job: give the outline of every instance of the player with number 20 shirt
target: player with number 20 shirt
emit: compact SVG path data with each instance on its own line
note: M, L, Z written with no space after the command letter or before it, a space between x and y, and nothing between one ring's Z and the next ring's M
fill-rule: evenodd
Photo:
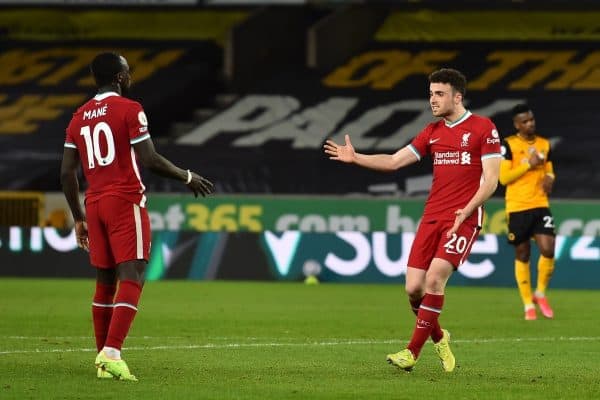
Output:
M429 74L429 100L433 116L441 118L423 129L411 143L392 154L366 154L355 151L349 136L345 136L345 143L341 145L330 139L324 145L324 152L333 160L355 164L369 169L391 172L421 160L426 155L431 155L433 166L433 181L429 197L411 248L406 272L405 289L412 309L416 316L416 322L412 337L406 348L399 352L387 355L386 360L391 364L405 371L411 371L416 364L421 351L430 336L444 371L451 372L455 369L456 360L450 348L450 333L441 327L439 319L444 303L446 285L451 275L468 256L482 222L482 205L493 193L497 187L500 163L500 138L492 122L487 118L473 114L465 108L463 101L466 91L466 77L459 71L448 68L442 68Z
M451 123L443 119L428 125L416 136L408 147L420 161L425 155L431 155L433 164L433 180L430 193L425 205L423 216L410 254L408 266L426 269L434 257L446 259L456 268L465 260L482 224L483 216L483 205L478 206L471 215L467 217L454 236L444 243L438 243L429 235L431 230L447 231L452 226L456 216L453 211L463 208L470 200L478 189L482 178L482 161L488 158L500 158L500 138L495 126L490 119L467 111L460 119ZM423 251L433 245L430 251Z

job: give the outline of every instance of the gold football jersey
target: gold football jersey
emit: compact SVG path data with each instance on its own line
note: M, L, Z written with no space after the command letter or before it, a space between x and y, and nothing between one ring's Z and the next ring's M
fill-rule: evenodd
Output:
M534 151L538 152L545 160L543 164L528 170L522 175L506 185L506 211L507 213L542 207L549 207L549 202L547 194L543 191L542 184L543 180L546 174L554 175L550 147L550 142L545 138L536 135L533 140L527 140L516 134L505 138L502 148L504 159L501 169L501 175L506 173L528 162L531 155Z

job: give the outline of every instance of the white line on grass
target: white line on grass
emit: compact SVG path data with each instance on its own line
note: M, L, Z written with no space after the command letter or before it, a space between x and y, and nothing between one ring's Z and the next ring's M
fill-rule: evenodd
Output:
M259 347L299 347L322 346L363 345L397 344L402 341L398 339L388 340L346 339L320 341L297 343L283 343L279 342L261 343L229 343L215 344L213 343L193 345L137 346L127 347L123 349L129 351L166 350L214 349L246 348ZM480 343L517 342L544 342L567 341L599 341L600 337L561 337L515 338L489 338L473 339L453 340L454 343ZM56 348L50 349L10 350L0 351L0 355L39 353L87 352L96 352L96 348L71 348L61 349Z
M86 340L91 338L91 336L86 336L0 336L0 339L25 340L51 340L86 339ZM165 337L151 336L128 336L128 338L133 339L162 339L160 340L169 339L181 339L188 338L190 337L178 336L169 336Z

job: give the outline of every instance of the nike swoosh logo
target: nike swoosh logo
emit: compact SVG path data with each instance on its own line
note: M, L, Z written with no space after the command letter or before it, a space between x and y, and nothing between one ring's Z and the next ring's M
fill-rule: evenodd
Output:
M440 138L435 138L437 139L431 139L429 140L429 144L432 144L440 140Z

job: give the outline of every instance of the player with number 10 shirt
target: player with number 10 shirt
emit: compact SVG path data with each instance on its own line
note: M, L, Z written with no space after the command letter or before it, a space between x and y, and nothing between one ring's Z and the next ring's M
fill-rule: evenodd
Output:
M146 116L140 104L132 100L125 98L114 92L107 92L97 95L82 106L75 112L71 121L67 128L65 146L79 149L84 174L88 184L88 188L86 192L86 203L92 203L106 196L117 196L144 208L146 199L144 195L145 188L141 180L134 151L131 145L150 138Z
M138 381L120 355L122 346L135 317L145 278L146 265L149 258L151 237L148 213L145 207L146 200L137 162L157 174L183 183L197 196L210 194L213 190L213 183L188 169L179 168L156 151L148 130L147 118L140 104L125 97L131 84L129 65L124 57L114 52L99 53L92 62L90 68L98 89L97 95L77 110L67 128L61 167L61 180L65 197L74 219L77 244L90 253L90 262L96 269L96 288L92 304L94 331L98 353L94 362L98 378L113 378L129 381ZM85 197L85 213L80 203L78 172L81 165L89 186Z

